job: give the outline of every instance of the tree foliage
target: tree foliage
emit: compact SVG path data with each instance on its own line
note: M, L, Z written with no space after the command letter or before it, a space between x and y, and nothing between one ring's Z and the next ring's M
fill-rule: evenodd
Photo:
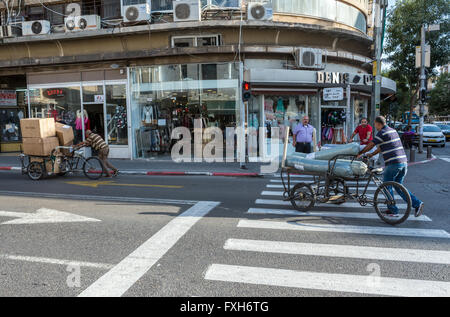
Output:
M443 73L438 79L434 88L431 92L430 109L431 114L442 115L446 115L450 114L450 73Z
M439 23L441 27L440 31L426 33L427 42L431 47L431 67L427 69L428 75L436 75L435 71L436 67L444 65L449 62L450 47L450 24L449 20L450 12L450 1L446 0L404 0L397 2L393 8L389 11L389 17L386 30L387 35L385 48L385 52L388 56L387 60L391 63L390 72L391 78L397 81L399 93L403 95L399 98L404 102L408 103L412 113L418 89L420 86L419 81L420 69L416 68L415 61L416 46L420 46L420 36L422 24L430 25Z

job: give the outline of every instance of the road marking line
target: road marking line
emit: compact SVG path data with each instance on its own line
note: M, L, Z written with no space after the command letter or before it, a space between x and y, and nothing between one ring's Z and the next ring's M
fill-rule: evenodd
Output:
M373 209L375 207L371 206L361 206L359 203L355 202L345 202L347 203L339 204L334 204L320 203L314 206L319 207L324 207L343 208L361 208L365 209L369 208ZM254 203L261 205L273 205L288 206L292 206L291 202L289 201L275 200L259 199ZM399 208L406 208L406 204L397 204L398 209Z
M290 174L291 178L312 178L315 176L308 175L304 175ZM274 174L273 177L280 178L281 176L281 174ZM286 176L288 175L283 174Z
M271 241L240 239L230 239L226 241L224 248L226 250L269 253L319 256L345 258L366 259L407 262L428 263L450 265L450 251L442 251L411 249L389 248L372 247L345 245L322 244L306 243Z
M157 263L195 224L212 210L221 203L215 202L198 202L198 203L171 221L164 227L108 272L91 285L78 296L80 297L120 297Z
M369 275L332 274L328 273L306 272L279 269L213 264L208 269L205 275L206 280L274 286L343 292L393 296L432 297L446 297L450 296L450 283L446 282L380 277L375 278Z
M63 194L48 193L28 192L4 191L0 191L0 196L12 196L27 197L48 198L63 199L80 200L99 201L118 202L141 203L169 204L186 205L194 205L198 203L198 201L181 200L167 199L145 198L133 197L123 197L109 196L85 195Z
M371 235L380 235L414 237L437 238L450 238L450 234L444 230L430 229L403 228L391 227L358 226L344 225L325 224L281 222L272 221L250 220L240 220L237 227L244 228L260 229L283 230L303 231L322 232L349 233Z
M115 266L111 264L98 263L78 261L74 261L61 259L56 259L40 257L25 256L5 254L0 254L0 259L19 261L50 264L61 265L67 266L70 265L84 267L86 267L109 270Z
M450 158L444 157L439 157L439 159L443 160L449 163L450 163Z
M39 208L35 213L16 212L0 211L0 217L7 217L20 218L0 223L0 225L15 224L42 224L65 223L92 222L99 222L102 220L82 216L66 212L51 209L43 208Z
M68 181L70 182L65 182L66 184L73 185L97 188L100 186L109 186L130 187L143 187L148 188L146 187L155 188L177 189L182 189L183 187L184 186L168 185L164 185L142 184L124 184L118 183L114 181L99 181L95 182L89 181Z
M327 212L323 211L305 212L300 212L295 210L275 209L250 208L247 213L250 214L257 214L262 215L266 214L277 215L296 216L315 217L330 217L343 218L366 219L380 219L378 215L375 212L371 213L347 212ZM430 222L433 220L428 217L423 215L418 217L411 215L407 221L415 221Z

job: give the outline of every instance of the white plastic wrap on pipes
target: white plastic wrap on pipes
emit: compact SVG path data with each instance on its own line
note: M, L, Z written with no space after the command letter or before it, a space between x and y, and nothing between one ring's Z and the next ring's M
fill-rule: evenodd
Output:
M300 171L308 172L327 173L329 166L328 161L320 160L314 160L297 156L288 156L286 163L287 166L294 167ZM337 160L333 171L335 176L341 177L345 177L364 176L367 172L368 168L366 164L360 161Z
M360 145L357 143L351 143L349 144L341 145L337 145L331 148L325 149L321 151L313 153L307 155L306 158L310 159L321 160L329 160L336 156L337 155L355 155L359 154L360 150Z

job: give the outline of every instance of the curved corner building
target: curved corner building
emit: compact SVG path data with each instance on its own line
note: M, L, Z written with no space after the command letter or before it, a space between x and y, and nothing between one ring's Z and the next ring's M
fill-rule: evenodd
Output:
M223 129L245 126L249 136L255 136L262 141L251 150L252 157L265 157L271 152L272 127L279 127L282 133L307 115L317 131L317 139L323 143L340 143L362 118L370 114L372 51L371 0L275 0L271 1L227 0L168 0L52 1L25 0L18 15L10 15L0 6L3 27L0 40L0 119L2 151L14 151L21 144L17 117L56 117L74 128L77 141L83 139L86 126L104 136L110 146L113 157L128 158L145 158L170 151L170 137L174 128L185 127L193 131L195 119L201 119L201 128L216 127ZM393 81L383 77L382 94L395 94L396 87ZM248 102L242 102L242 85L243 81L251 83L251 97ZM209 139L205 135L202 142L207 143ZM10 116L17 118L12 123Z

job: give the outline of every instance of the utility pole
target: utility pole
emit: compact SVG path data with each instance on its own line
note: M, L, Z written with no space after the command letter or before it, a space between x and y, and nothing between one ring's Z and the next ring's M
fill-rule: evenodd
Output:
M376 117L380 115L380 107L381 79L381 74L382 36L382 20L381 9L387 10L386 9L388 1L386 0L375 0L374 6L375 6L374 10L375 14L374 19L374 30L373 35L374 51L373 74L372 92L371 105L371 119L375 120Z
M423 153L423 133L424 117L424 113L425 101L423 97L426 90L427 89L425 64L426 62L426 34L425 25L422 25L421 30L421 62L420 81L421 85L420 92L420 107L419 114L420 118L419 127L419 153Z

